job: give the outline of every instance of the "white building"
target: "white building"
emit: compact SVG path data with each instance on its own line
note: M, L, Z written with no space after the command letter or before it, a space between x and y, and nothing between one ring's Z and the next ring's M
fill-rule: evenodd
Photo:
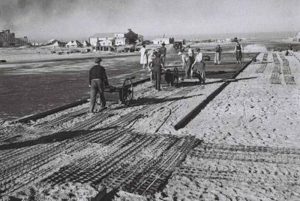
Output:
M99 40L100 48L101 46L104 47L109 47L113 46L115 41L113 40L115 39L105 38L107 39L103 39Z
M73 48L77 47L76 48L84 46L78 41L76 40L72 41L74 40L70 41L66 44L67 49L68 48L75 47Z
M170 38L159 38L152 40L153 44L157 45L161 45L163 43L167 45L168 44L170 44Z
M122 46L126 45L126 38L122 37L124 38L116 38L115 41L115 45L118 46Z
M125 34L123 33L116 33L114 34L115 38L125 38Z
M92 46L96 47L98 42L98 38L96 37L91 37L90 39L89 37L89 42L91 45Z
M91 46L96 47L97 50L110 50L116 48L113 46L125 46L127 42L126 35L125 33L99 33L94 35L89 38L89 43L90 41ZM143 36L139 35L141 38L141 40Z
M61 41L55 39L51 39L50 41L45 44L44 45L44 46L49 47L54 47L52 48L59 47L64 47L66 43L65 42L61 42Z
M99 33L94 35L89 38L89 41L92 46L97 47L100 43L101 47L102 45L105 46L110 46L114 45L114 41L116 37L115 38L115 33ZM103 41L105 42L100 42ZM110 41L112 42L109 42Z

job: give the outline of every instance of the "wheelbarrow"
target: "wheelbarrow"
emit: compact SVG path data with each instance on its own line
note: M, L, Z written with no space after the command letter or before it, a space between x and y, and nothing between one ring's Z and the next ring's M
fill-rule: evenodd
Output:
M180 82L180 78L185 76L185 71L180 68L181 65L172 65L174 66L169 66L163 69L162 74L164 77L164 81L168 84L172 86L178 86L179 82Z
M118 87L110 86L110 85L105 87L104 92L104 94L107 100L116 101L123 104L127 106L129 106L133 99L134 90L133 88L133 84L132 80L136 78L134 77L129 77L124 80L123 85Z
M181 82L185 79L186 73L182 68L179 68L175 66L176 67L166 69L164 73L164 76L166 83L171 84L169 85L174 86L178 87ZM200 78L198 73L194 72L193 71L192 78L198 78L200 83Z
M185 70L182 69L181 65L172 65L170 66L166 66L166 67L163 71L164 76L166 83L170 84L172 86L178 86L180 81L184 80L186 74ZM204 61L210 61L210 56L206 55L204 55L203 58ZM200 75L196 73L192 73L192 77L195 78L199 79L200 82L199 76Z

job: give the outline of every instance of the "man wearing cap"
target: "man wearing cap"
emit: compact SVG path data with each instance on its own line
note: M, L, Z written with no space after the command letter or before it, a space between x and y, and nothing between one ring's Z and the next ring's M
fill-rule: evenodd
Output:
M101 58L96 58L95 61L96 65L95 65L90 69L89 74L89 85L91 89L90 92L90 112L93 113L94 113L94 109L96 100L97 93L99 93L100 97L101 105L101 109L104 109L106 105L106 101L104 95L104 90L105 86L108 86L108 81L105 69L104 67L100 65L100 64L102 60Z
M165 44L163 41L162 46L159 50L160 56L163 66L165 66L165 62L167 50L166 49Z
M154 76L155 82L155 88L159 91L161 90L160 86L161 78L161 72L163 65L161 61L161 59L158 52L155 51L154 53L155 57L150 64L150 66L152 70Z

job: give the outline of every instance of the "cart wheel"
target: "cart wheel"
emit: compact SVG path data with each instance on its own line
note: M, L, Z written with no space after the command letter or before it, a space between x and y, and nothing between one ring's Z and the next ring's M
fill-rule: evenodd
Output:
M177 67L174 67L174 68L173 72L174 70L173 74L174 78L174 82L175 86L178 86L179 82L179 72Z
M131 101L132 101L133 97L133 85L131 79L125 79L123 85L122 90L121 88L121 92L120 96L121 95L120 99L122 103L128 106L129 106Z

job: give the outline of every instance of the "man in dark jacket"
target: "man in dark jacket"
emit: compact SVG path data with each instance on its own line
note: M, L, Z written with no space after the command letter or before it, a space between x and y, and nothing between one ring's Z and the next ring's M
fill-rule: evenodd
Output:
M150 66L152 70L154 76L155 82L155 88L159 91L161 90L160 86L161 78L161 72L163 65L161 61L160 55L159 52L154 52L155 57L150 64Z
M104 90L105 86L108 86L108 81L105 69L104 67L100 65L100 62L103 60L100 58L96 58L95 61L96 65L95 65L90 69L89 74L89 85L91 89L90 92L90 112L93 113L94 113L94 109L96 100L97 93L99 93L100 97L101 105L101 109L104 109L106 105L106 102L104 94Z
M237 63L241 64L242 62L242 47L238 41L236 41L235 50L234 51L236 55Z

